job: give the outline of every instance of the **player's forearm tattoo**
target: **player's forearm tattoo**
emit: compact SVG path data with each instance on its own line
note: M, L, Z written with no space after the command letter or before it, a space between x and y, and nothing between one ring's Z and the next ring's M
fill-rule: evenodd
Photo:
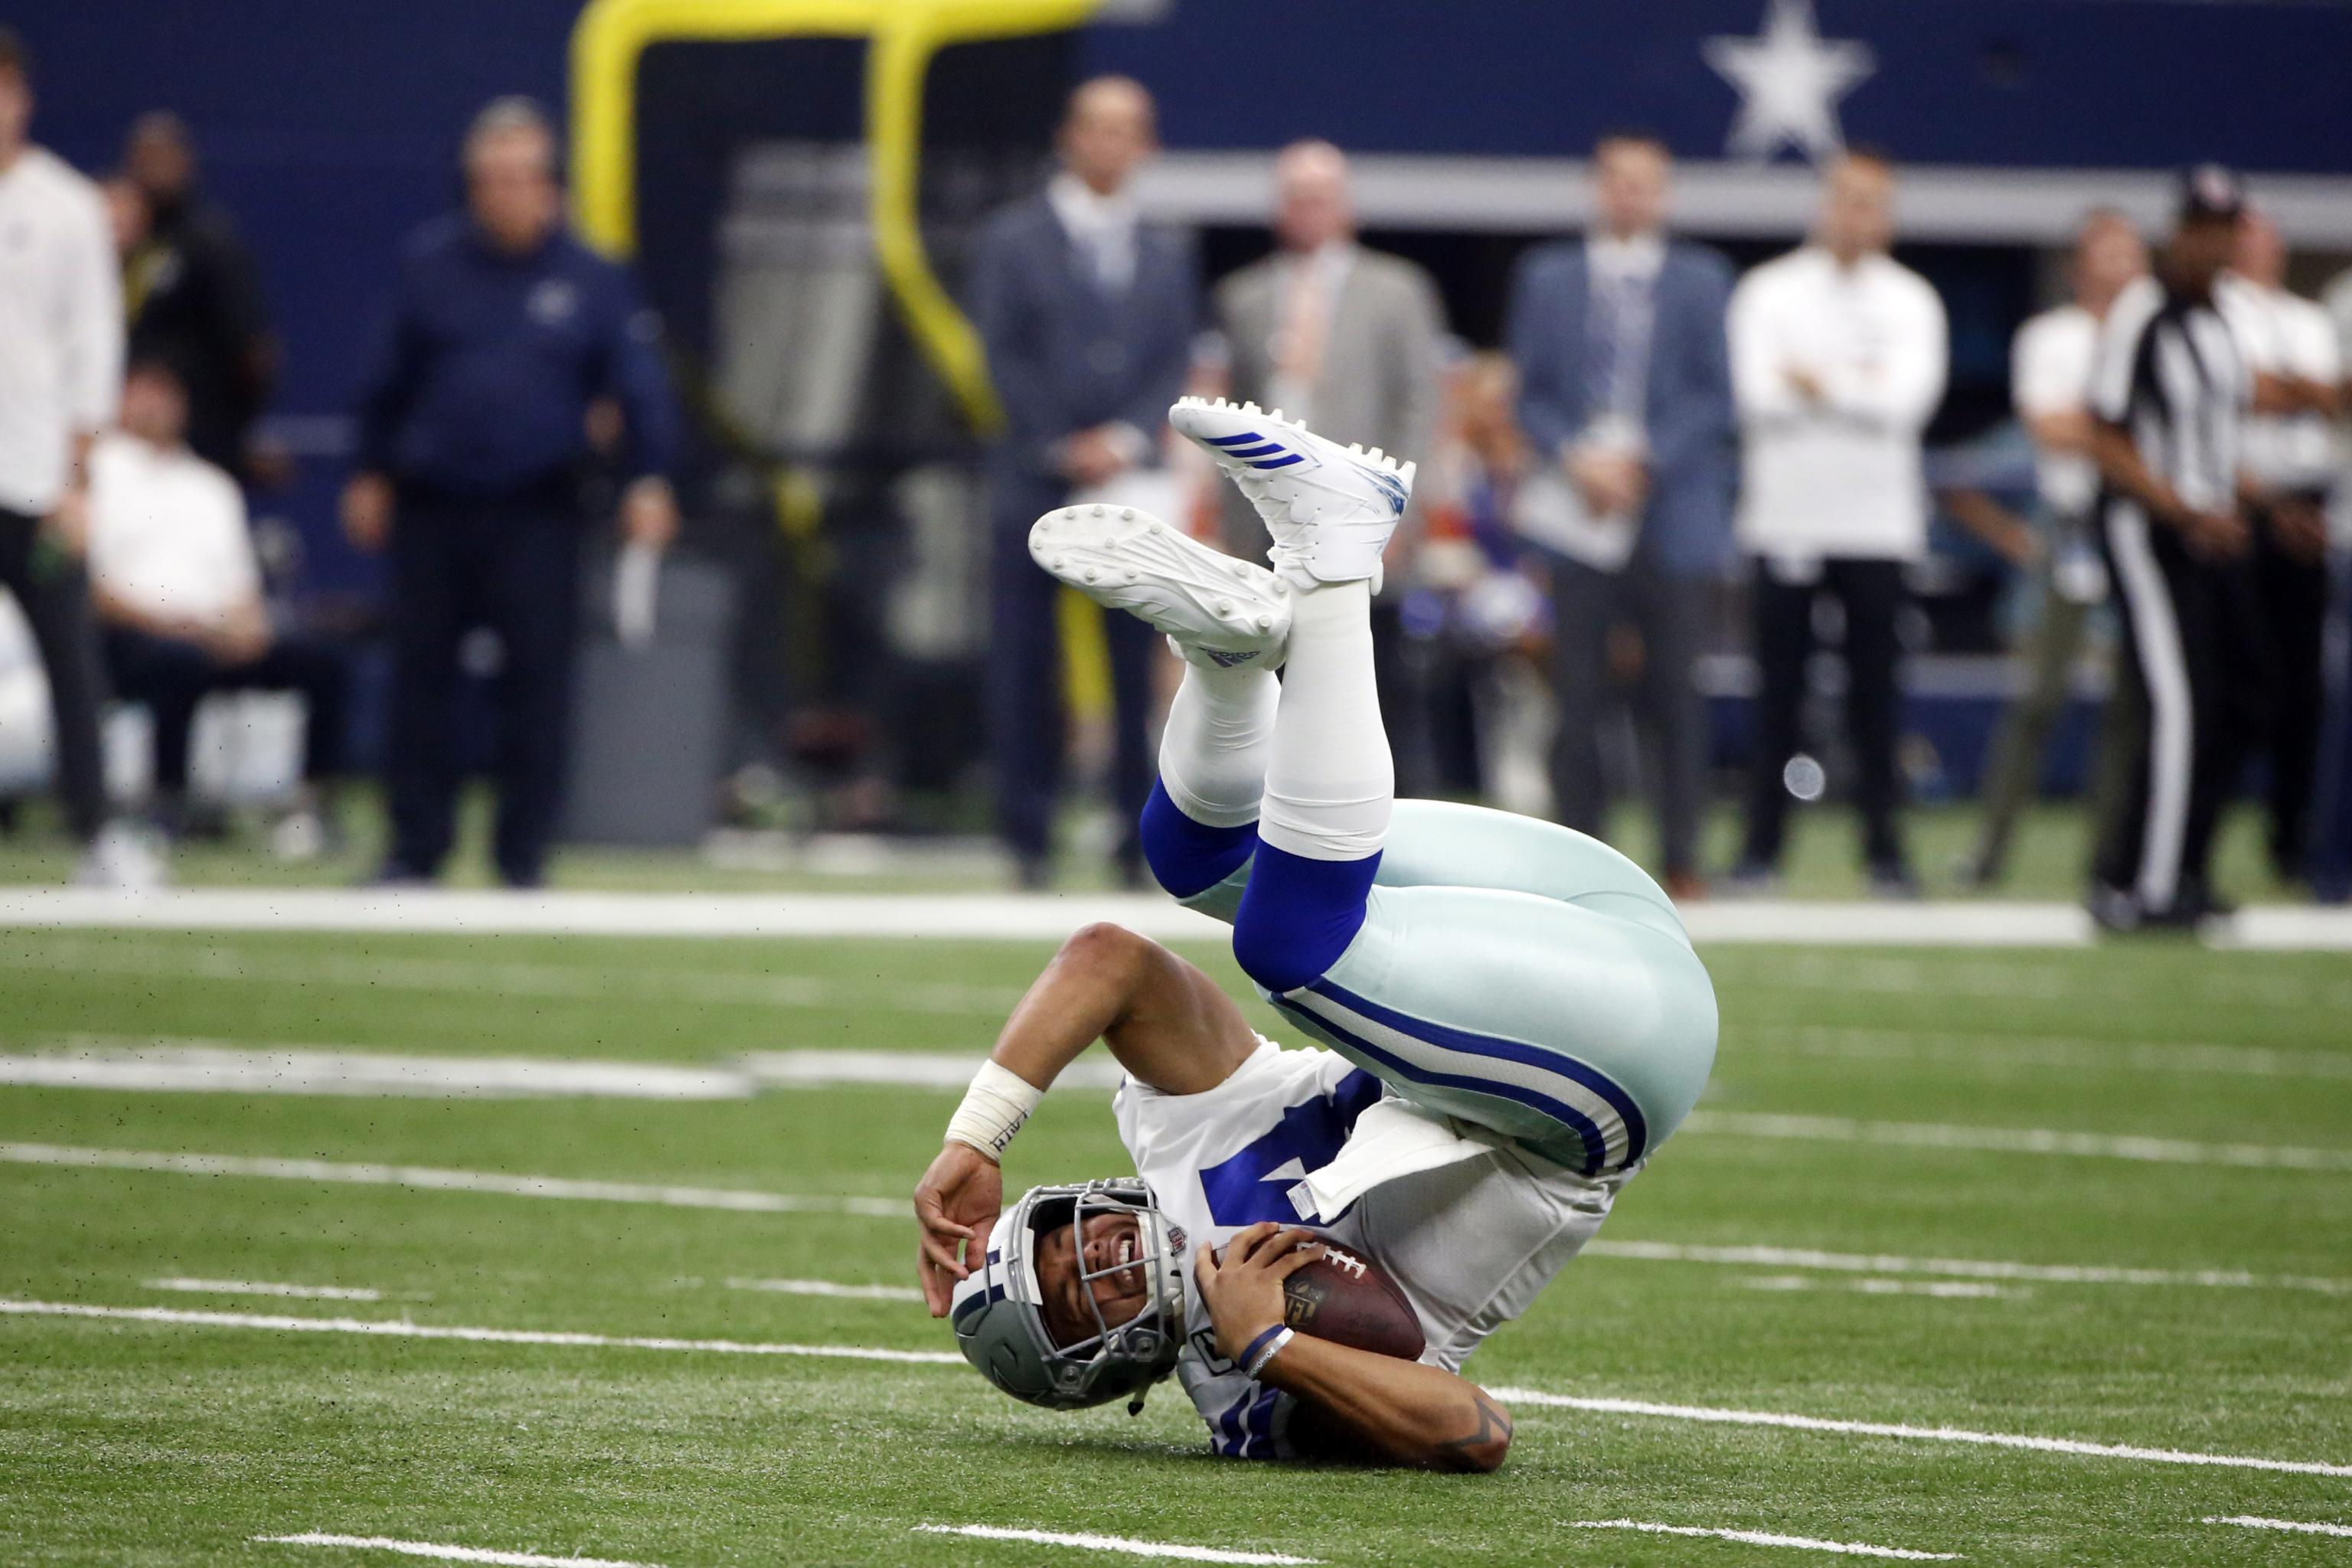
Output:
M1508 1413L1482 1391L1472 1390L1477 1418L1475 1428L1462 1436L1440 1442L1434 1448L1440 1466L1465 1470L1486 1470L1493 1468L1513 1437L1514 1426Z

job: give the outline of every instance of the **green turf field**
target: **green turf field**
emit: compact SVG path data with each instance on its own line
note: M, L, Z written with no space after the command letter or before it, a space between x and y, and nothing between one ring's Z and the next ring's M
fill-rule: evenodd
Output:
M311 1532L660 1564L1108 1563L1145 1559L920 1531L942 1524L1091 1533L1352 1565L1825 1562L1804 1549L1579 1527L1614 1521L1801 1537L2002 1563L2343 1563L2352 1541L2200 1521L2235 1515L2352 1526L2352 973L2342 956L2263 955L2156 942L2086 952L2008 953L1746 948L1710 951L1726 1031L1704 1117L1632 1184L1595 1249L1465 1369L1488 1384L1547 1394L2205 1455L2222 1464L1519 1402L1511 1462L1492 1479L1287 1469L1208 1458L1202 1426L1171 1387L1142 1415L1055 1416L1013 1405L958 1365L693 1348L677 1342L940 1352L948 1337L906 1299L914 1234L897 1205L936 1144L952 1094L869 1084L711 1100L407 1098L17 1087L0 1089L0 1562L49 1564L390 1564L415 1558L253 1540ZM0 1050L264 1047L725 1067L755 1051L978 1052L1045 951L1032 944L128 935L0 932ZM1101 1090L1057 1093L1013 1151L1008 1184L1112 1173L1122 1161ZM667 1342L647 1346L298 1331L325 1321ZM26 1314L24 1302L230 1315L227 1324ZM230 1291L228 1284L373 1291L373 1300ZM590 1197L509 1176L639 1184ZM2332 1476L2246 1466L2247 1459L2337 1467ZM799 1197L728 1200L657 1185ZM1229 961L1193 953L1240 991Z

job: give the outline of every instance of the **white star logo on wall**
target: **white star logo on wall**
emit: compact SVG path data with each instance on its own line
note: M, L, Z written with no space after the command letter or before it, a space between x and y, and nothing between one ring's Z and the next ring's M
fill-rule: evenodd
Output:
M1812 0L1770 0L1759 37L1712 37L1702 44L1706 62L1739 91L1743 103L1727 142L1727 152L1736 156L1765 160L1787 145L1817 161L1844 145L1836 110L1839 100L1874 71L1874 55L1867 44L1823 39L1819 34Z

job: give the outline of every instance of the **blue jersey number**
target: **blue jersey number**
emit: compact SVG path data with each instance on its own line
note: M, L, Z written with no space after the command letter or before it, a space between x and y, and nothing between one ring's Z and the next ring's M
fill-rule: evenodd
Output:
M1200 1178L1212 1217L1220 1226L1241 1226L1266 1220L1289 1225L1328 1223L1318 1215L1302 1215L1289 1198L1290 1188L1336 1156L1363 1110L1381 1097L1380 1080L1359 1068L1351 1072L1328 1094L1288 1108L1276 1127L1219 1164L1202 1170Z

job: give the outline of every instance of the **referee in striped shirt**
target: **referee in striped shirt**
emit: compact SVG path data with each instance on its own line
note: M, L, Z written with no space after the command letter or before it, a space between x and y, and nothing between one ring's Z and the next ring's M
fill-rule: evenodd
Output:
M2094 456L2101 471L2100 528L2125 630L2117 695L2147 716L2144 744L2127 795L2102 834L2093 864L2092 912L2107 929L2189 924L2225 910L2206 879L2210 846L2234 760L2227 708L2242 626L2231 603L2251 537L2241 506L2240 428L2252 382L2212 295L2216 279L2231 259L2243 211L2242 191L2228 171L2205 164L2186 176L2177 226L2152 276L2121 294L2105 321L2092 391Z

